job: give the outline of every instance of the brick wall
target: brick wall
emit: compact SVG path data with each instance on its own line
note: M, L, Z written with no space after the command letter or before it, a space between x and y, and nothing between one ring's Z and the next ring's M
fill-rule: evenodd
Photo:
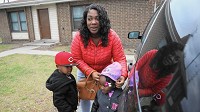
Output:
M57 9L59 32L59 37L62 44L67 43L65 44L70 44L72 40L71 16L71 11L70 7L76 5L81 5L86 4L97 3L105 7L108 13L111 22L111 26L117 33L120 37L125 48L126 47L137 47L138 44L140 40L130 40L127 38L128 32L133 31L140 31L141 35L144 30L153 12L153 5L152 1L144 0L103 0L99 1L95 0L86 0L88 1L84 1L65 3L58 3L57 5ZM12 41L9 27L8 20L7 15L5 10L0 10L0 27L1 31L0 32L0 36L4 38L3 39L4 43L8 43ZM29 35L30 41L34 41L35 38L34 33L32 16L30 7L24 7L26 8L21 7L20 9L25 9L27 19ZM16 8L12 9L7 9L7 11L18 10L19 10L19 8Z
M2 39L3 43L10 43L11 41L11 35L8 22L8 18L6 12L7 11L3 9L1 10L0 11L0 19L1 17L0 22L0 36Z
M71 23L70 8L69 3L60 3L62 4L57 4L57 8L58 20L59 37L62 44L67 43L67 44L71 43L72 39L72 35L71 31L72 33L71 27Z
M142 33L144 30L153 11L153 7L149 3L147 0L113 0L111 1L106 1L104 2L108 2L104 4L102 1L102 5L107 9L109 17L111 21L111 23L112 29L113 29L117 32L121 39L124 46L125 47L133 47L134 45L134 49L138 44L138 41L141 41L139 40L131 40L127 38L128 34L128 32L133 31L139 31Z
M72 37L71 33L72 31L71 27L70 6L86 4L95 3L97 3L105 7L108 13L111 22L111 26L117 33L120 37L122 41L124 47L137 47L138 44L140 40L130 40L127 38L128 34L128 32L133 31L138 31L143 32L150 18L153 13L153 3L146 0L103 0L99 1L95 0L87 0L89 1L67 3L57 4L59 29L60 39L61 37L61 43L66 42L69 44L71 43ZM70 18L70 19L68 19L66 18Z
M25 7L26 18L27 22L27 26L29 37L29 41L33 42L35 39L34 30L33 21L31 7Z
M12 40L11 32L10 30L8 16L8 12L15 11L24 10L26 14L27 22L27 26L29 33L29 41L34 41L34 34L32 18L31 8L29 7L19 7L21 8L16 8L4 9L0 10L0 37L2 38L2 42L5 43L10 43L15 41L16 40ZM23 41L28 41L26 40L20 40Z

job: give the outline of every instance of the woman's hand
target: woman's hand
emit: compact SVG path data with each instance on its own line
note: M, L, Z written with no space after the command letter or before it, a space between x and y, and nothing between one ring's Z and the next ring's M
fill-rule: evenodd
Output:
M91 74L93 79L97 81L99 81L99 79L100 73L95 71L96 72L94 72Z
M124 76L120 76L120 77L116 82L116 86L117 88L121 88L123 85L125 81L125 80Z

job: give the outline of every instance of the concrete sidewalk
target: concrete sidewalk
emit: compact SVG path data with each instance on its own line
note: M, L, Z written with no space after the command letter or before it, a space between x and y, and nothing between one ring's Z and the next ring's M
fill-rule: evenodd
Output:
M40 47L41 46L39 46L26 46L18 48L5 51L0 53L0 57L2 57L14 54L28 54L43 55L47 55L56 56L54 55L58 52L55 51L51 51L41 50L33 50Z
M25 46L18 48L5 51L1 52L0 53L0 57L2 57L14 54L27 54L42 55L48 55L55 56L58 52L59 51L54 51L40 50L36 50L34 49L41 47L39 46ZM129 63L131 62L135 62L134 55L129 53L129 54L126 55L127 62Z

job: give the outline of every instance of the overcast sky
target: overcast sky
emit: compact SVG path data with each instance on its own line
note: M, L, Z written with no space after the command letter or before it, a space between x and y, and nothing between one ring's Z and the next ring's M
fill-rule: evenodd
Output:
M9 2L16 1L18 0L9 0ZM1 4L2 2L3 4L4 0L1 0L0 1ZM8 2L8 0L5 0L6 1L4 2Z

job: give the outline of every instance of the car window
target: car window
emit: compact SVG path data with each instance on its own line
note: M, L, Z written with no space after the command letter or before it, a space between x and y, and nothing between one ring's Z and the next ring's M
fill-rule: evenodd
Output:
M187 86L186 87L187 93L186 97L183 97L180 102L182 111L185 112L200 112L200 107L196 104L200 104L200 88L199 90L200 82L200 48L199 50L200 44L199 46L200 40L200 12L199 14L200 6L199 8L200 1L198 0L171 0L170 4L170 8L173 21L176 29L178 33L181 40L185 41L184 56L184 61L186 73L186 82Z

